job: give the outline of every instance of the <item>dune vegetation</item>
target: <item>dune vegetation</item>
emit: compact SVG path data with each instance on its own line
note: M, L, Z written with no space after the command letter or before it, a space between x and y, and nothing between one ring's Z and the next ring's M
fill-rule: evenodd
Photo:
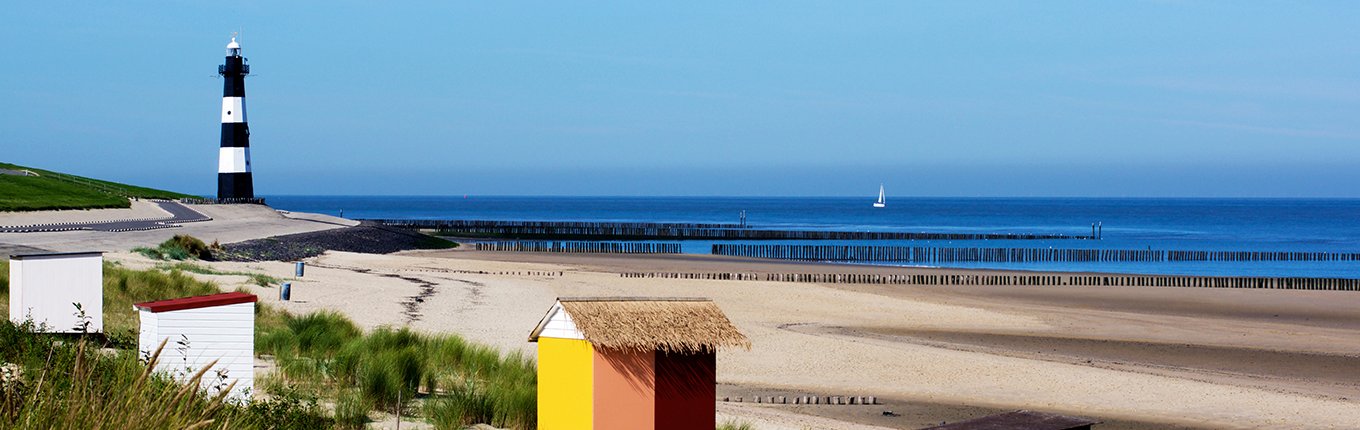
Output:
M284 314L282 326L266 329L257 336L257 351L273 355L279 370L260 384L267 391L300 390L319 394L336 400L336 421L342 427L361 427L369 410L378 410L410 416L422 416L441 429L460 429L467 425L481 423L510 428L534 428L536 421L536 369L533 361L517 353L504 355L490 347L469 342L450 334L428 335L406 329L380 328L365 334L343 315L324 311L298 317Z
M323 428L363 428L373 412L400 413L408 419L426 420L439 429L460 429L470 424L485 423L507 428L527 429L536 426L536 374L534 361L518 354L502 355L498 351L451 334L434 335L384 327L365 333L343 315L325 311L297 317L262 303L256 305L256 353L276 362L277 371L257 381L255 402L236 404L206 396L156 375L147 375L148 364L136 352L138 321L132 303L221 292L215 284L198 280L185 272L203 272L204 267L183 262L147 270L130 270L113 261L104 266L104 314L106 342L90 338L73 343L37 333L33 326L5 322L0 328L0 344L8 346L0 353L6 384L0 394L0 428ZM8 262L0 262L0 309L8 310Z
M140 246L132 249L132 251L154 260L173 260L177 261L190 260L214 260L214 251L219 251L223 248L216 242L210 245L195 237L188 235L176 235L154 247L146 247Z
M503 355L493 348L469 342L455 335L424 335L405 328L379 328L367 333L360 332L351 321L337 313L320 312L298 317L283 315L283 324L257 335L257 350L274 356L279 370L261 384L268 391L287 391L291 389L319 393L336 400L336 422L345 427L361 426L370 410L423 416L439 429L457 429L478 423L514 429L533 429L537 421L537 372L532 360L517 354Z
M0 323L0 366L0 427L11 429L86 428L209 429L310 429L332 427L334 422L314 400L297 396L276 396L247 403L233 402L221 396L209 396L195 389L204 372L199 373L185 386L150 371L157 356L142 361L135 349L102 349L90 338L74 340L43 335L30 323L17 324L6 320Z

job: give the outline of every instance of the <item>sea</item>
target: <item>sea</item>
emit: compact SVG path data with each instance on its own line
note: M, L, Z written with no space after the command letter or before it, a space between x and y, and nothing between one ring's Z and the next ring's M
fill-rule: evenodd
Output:
M743 212L750 228L798 230L1092 235L1094 224L1101 240L807 241L723 241L719 243L806 244L1004 248L1075 248L1230 251L1360 252L1360 199L1074 198L891 198L885 208L872 208L873 197L637 197L481 196L317 196L281 195L265 197L270 206L283 210L341 215L354 219L444 219L477 220L738 223ZM970 262L950 263L942 267L1183 275L1360 278L1360 261L1312 262L1256 261L1252 262L1040 262L1018 263ZM714 241L683 241L684 253L708 254ZM920 265L876 262L863 264Z

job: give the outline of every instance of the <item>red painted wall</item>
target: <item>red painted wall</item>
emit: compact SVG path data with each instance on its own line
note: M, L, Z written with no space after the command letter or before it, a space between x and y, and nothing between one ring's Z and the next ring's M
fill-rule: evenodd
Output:
M655 421L655 365L653 352L632 352L597 348L594 355L593 375L594 383L594 430L629 430L650 429Z
M670 354L659 352L655 353L655 373L656 377L655 392L655 430L671 430L712 429L716 426L715 407L716 398L715 383L715 354L711 352L699 354Z

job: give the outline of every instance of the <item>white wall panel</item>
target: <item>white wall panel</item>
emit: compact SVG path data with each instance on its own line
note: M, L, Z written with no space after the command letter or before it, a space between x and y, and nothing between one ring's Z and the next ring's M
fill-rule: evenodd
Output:
M67 333L77 332L76 327L79 321L74 303L80 303L89 322L88 332L103 332L102 254L77 254L73 255L21 256L10 261L10 319L19 323L30 317L37 324L46 324L48 332Z
M235 397L244 397L247 392L253 390L254 370L254 302L229 305L155 313L156 330L155 339L143 337L141 348L153 350L161 340L166 339L167 344L155 369L185 379L214 360L219 360L205 375L202 388L211 390L216 370L225 370L230 380L238 380L231 395ZM150 311L142 311L144 319Z

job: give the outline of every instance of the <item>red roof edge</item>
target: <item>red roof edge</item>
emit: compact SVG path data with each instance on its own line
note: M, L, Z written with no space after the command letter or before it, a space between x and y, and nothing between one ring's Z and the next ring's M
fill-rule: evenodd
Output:
M231 292L209 295L188 297L133 304L136 308L156 313L210 307L255 302L259 299L256 295L240 292Z

